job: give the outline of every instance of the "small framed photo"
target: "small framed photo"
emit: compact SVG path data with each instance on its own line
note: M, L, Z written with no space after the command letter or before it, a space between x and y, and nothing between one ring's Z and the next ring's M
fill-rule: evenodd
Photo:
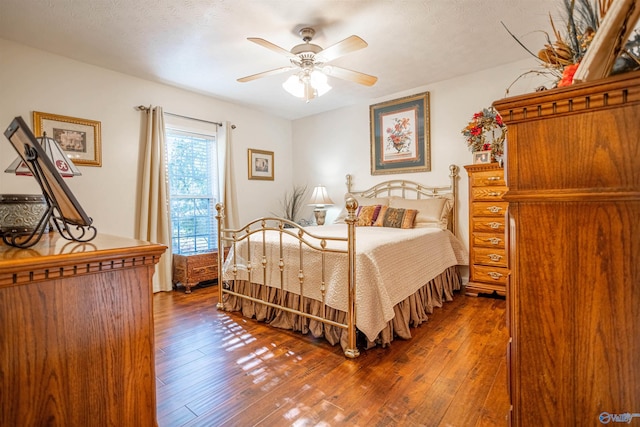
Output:
M101 122L91 120L33 111L34 134L40 138L46 131L47 136L54 139L60 146L67 155L76 165L90 166L101 166Z
M491 150L486 150L488 151L482 151L474 152L473 155L473 163L476 164L486 164L491 163Z
M251 180L274 180L274 152L254 149L248 149L248 178Z

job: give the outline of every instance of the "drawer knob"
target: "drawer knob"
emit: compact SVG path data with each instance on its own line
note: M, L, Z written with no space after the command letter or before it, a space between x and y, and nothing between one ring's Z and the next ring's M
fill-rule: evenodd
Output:
M490 196L497 197L501 196L502 193L500 192L489 192L488 195Z
M497 213L501 211L502 209L502 207L498 206L492 206L488 208L489 211L493 213Z
M486 273L493 279L496 280L500 279L503 275L501 273L495 272L488 272L490 273Z
M499 222L491 222L487 224L490 228L495 229L499 229L502 224Z
M492 176L487 178L488 181L497 181L501 179L499 176Z
M501 260L502 256L498 254L489 254L488 256L492 261L497 262Z
M492 237L488 239L487 240L487 241L494 245L498 245L503 240L497 237Z

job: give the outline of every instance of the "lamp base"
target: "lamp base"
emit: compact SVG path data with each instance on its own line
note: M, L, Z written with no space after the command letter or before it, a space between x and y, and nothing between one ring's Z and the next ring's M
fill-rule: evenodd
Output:
M326 210L318 208L316 208L315 210L314 208L314 213L317 225L324 225L325 221L326 214Z

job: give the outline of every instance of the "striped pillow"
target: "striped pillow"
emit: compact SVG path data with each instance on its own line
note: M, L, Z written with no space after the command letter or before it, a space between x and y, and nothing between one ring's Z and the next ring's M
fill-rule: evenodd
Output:
M413 209L395 208L388 207L384 213L384 217L382 221L382 226L387 227L408 229L413 227L415 219L417 214L417 210Z
M368 206L359 206L357 212L357 217L356 226L372 226L378 217L382 205L370 205Z

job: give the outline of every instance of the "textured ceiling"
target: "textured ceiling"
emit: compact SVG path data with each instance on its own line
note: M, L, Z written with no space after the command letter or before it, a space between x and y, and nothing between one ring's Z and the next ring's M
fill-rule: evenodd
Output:
M220 0L0 0L0 37L87 63L154 81L158 81L273 113L289 119L294 119L357 103L367 103L371 100L475 71L527 58L528 54L513 40L502 26L501 21L524 42L535 49L541 47L545 36L537 30L550 30L549 13L558 16L561 0ZM236 78L288 65L287 58L248 41L247 37L263 38L288 50L301 41L297 31L304 26L311 26L317 30L313 42L325 48L353 34L362 37L370 46L334 60L333 64L374 75L380 79L374 86L368 87L332 78L329 83L335 88L322 97L306 103L286 93L280 86L289 74L281 74L246 83L237 83Z

